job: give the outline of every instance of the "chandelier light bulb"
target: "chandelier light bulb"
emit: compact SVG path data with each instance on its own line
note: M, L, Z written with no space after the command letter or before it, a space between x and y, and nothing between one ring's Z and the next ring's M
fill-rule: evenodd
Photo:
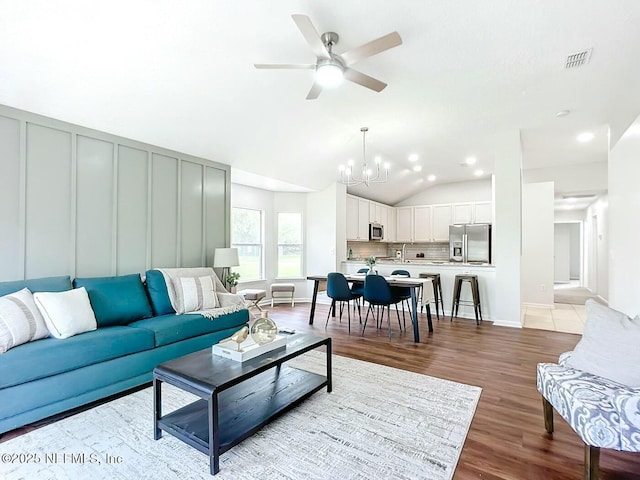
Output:
M381 162L381 158L380 156L376 156L375 158L375 162L378 166Z
M342 172L345 170L345 167L342 163L339 167L339 171Z

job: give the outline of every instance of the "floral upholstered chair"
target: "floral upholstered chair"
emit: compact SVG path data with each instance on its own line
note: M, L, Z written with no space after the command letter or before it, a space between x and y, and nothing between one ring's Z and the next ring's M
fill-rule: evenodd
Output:
M593 301L587 301L587 318L583 337L573 351L561 355L558 364L540 363L537 368L537 387L542 396L545 426L548 433L553 433L553 409L557 411L569 424L585 444L584 479L594 480L598 478L600 448L640 453L640 361L640 316L630 320L626 315L598 304Z

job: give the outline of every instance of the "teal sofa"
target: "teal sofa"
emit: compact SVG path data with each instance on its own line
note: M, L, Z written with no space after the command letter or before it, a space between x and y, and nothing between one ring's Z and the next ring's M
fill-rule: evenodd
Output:
M148 270L144 284L138 274L115 277L77 278L72 283L69 276L55 277L0 283L0 296L15 292L25 287L34 292L60 292L76 287L86 287L99 328L62 340L50 337L17 346L0 355L0 434L54 415L150 382L154 367L160 363L209 347L248 324L249 316L247 309L224 315L212 320L196 314L177 315L171 306L163 276L158 270Z

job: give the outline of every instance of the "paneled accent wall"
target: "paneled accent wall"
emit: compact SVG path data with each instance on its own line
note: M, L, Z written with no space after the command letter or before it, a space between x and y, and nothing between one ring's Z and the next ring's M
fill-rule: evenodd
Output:
M141 272L154 267L198 266L212 265L214 248L229 245L230 197L230 167L225 165L7 107L0 105L0 281L68 274L74 277L116 275Z

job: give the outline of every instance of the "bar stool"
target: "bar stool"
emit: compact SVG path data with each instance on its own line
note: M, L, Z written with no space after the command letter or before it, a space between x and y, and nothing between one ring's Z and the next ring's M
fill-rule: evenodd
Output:
M420 273L419 276L420 278L431 279L434 293L436 312L437 318L439 321L439 303L442 308L443 316L445 315L445 311L443 301L442 287L441 285L440 274L436 273Z
M479 289L477 275L467 274L455 275L452 306L451 315L451 322L454 316L457 316L459 304L473 304L476 321L477 326L482 319ZM461 290L463 282L469 282L473 300L472 302L464 301L460 301Z

